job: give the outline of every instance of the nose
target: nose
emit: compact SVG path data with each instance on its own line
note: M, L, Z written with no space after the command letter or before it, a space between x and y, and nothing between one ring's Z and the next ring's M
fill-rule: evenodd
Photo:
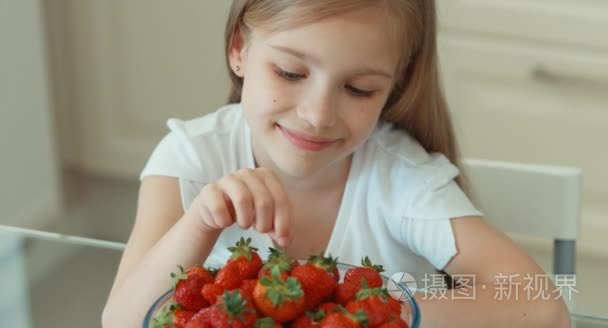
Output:
M299 118L307 122L313 127L320 128L331 127L335 125L337 118L337 100L331 89L328 87L324 87L309 93L305 99L308 99L299 105L297 112Z

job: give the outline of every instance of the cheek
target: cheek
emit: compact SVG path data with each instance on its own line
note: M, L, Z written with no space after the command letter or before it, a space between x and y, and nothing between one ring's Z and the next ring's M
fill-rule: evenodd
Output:
M271 113L291 105L297 100L294 93L294 88L290 88L286 81L282 81L270 68L259 65L254 70L250 70L246 76L245 83L243 90L243 100L255 105L262 112L261 114Z
M359 106L354 106L350 109L353 110L348 114L347 119L350 130L357 143L363 142L373 131L377 124L381 111L381 107L375 106L370 107L368 106L361 105Z

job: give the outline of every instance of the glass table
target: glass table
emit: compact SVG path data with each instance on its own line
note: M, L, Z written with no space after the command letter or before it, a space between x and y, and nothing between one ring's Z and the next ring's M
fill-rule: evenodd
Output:
M120 243L5 226L0 225L0 327L23 328L42 327L46 328L65 327L100 327L102 310L111 287L124 245ZM608 307L604 313L591 314L571 313L572 322L579 328L608 327Z

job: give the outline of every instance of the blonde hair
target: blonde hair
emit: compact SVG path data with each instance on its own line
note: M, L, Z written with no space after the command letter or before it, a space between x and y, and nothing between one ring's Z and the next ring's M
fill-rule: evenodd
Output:
M243 81L230 68L228 57L235 31L239 31L245 40L253 27L264 28L271 31L279 31L318 21L324 18L367 7L383 5L388 15L394 16L393 23L399 33L403 51L398 71L401 78L397 81L382 111L381 118L408 132L429 152L441 152L462 170L456 181L463 190L467 191L464 174L460 162L460 156L450 113L440 85L436 39L437 27L435 1L431 0L242 0L233 0L225 32L225 47L227 64L232 83L228 103L240 103Z

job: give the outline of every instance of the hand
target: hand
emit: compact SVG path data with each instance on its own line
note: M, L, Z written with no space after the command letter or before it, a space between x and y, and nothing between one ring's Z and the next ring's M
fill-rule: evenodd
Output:
M199 216L202 220L204 229L208 231L215 231L224 229L235 223L242 229L248 229L253 226L255 230L261 233L269 233L272 239L282 246L286 246L290 240L289 224L290 214L290 207L286 193L275 174L270 169L264 168L244 169L225 176L213 183L207 184L193 202L192 207L199 212Z

